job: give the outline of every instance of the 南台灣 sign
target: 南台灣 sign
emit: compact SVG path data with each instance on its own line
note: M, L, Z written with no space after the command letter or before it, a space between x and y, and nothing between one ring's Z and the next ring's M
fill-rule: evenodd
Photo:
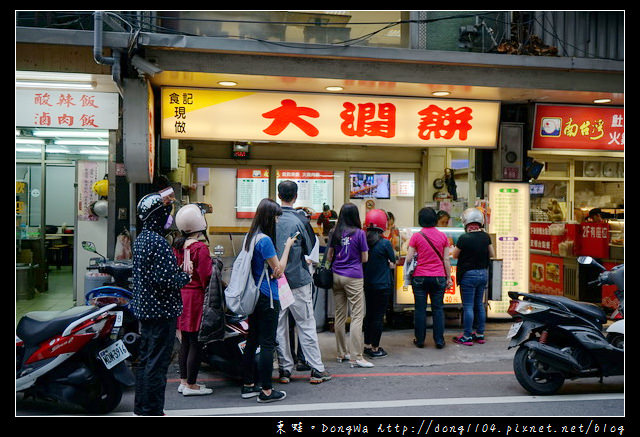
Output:
M228 91L173 88L162 88L162 137L174 139L197 139L263 141L276 142L353 143L375 145L436 146L460 146L486 148L496 148L499 113L499 102L404 98L389 98L382 96L361 96L268 92Z
M538 104L536 108L536 113L534 131L532 137L532 147L543 149L563 149L624 151L624 108L616 107L573 106L551 105Z

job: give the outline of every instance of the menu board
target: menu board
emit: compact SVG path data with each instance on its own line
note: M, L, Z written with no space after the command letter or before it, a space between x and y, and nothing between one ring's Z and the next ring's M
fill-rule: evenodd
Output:
M306 207L311 208L314 212L311 218L317 218L322 211L323 203L329 205L333 205L333 178L334 176L332 171L305 170L276 170L276 188L281 181L288 180L294 181L298 186L298 195L293 207ZM276 200L280 203L280 199Z
M265 198L269 197L269 171L266 169L238 169L236 180L236 218L253 218L260 201Z
M509 306L508 291L529 292L529 240L530 236L529 221L529 185L525 183L511 183L489 182L488 186L490 211L488 216L489 232L496 235L496 258L503 260L502 277L502 299L498 301L490 301L489 315L495 317L503 316L508 317L507 311Z

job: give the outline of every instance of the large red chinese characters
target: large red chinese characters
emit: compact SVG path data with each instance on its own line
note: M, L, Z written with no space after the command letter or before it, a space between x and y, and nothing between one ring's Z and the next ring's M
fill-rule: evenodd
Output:
M301 130L307 135L313 137L317 136L319 132L316 127L301 117L304 116L314 118L319 118L319 112L314 109L306 107L298 107L295 101L290 99L283 99L280 107L262 114L263 118L272 118L274 119L270 126L263 130L266 134L275 136L281 133L289 124L293 124Z
M423 116L419 125L419 138L428 141L433 133L435 139L443 138L444 139L451 139L458 132L459 139L463 141L467 139L467 133L472 127L469 121L473 118L471 115L472 110L468 107L462 107L455 109L451 107L444 109L432 104L417 113Z
M396 109L395 105L388 103L384 103L378 104L377 121L376 118L376 105L372 103L357 104L357 116L356 113L356 105L350 102L345 102L342 106L346 109L339 114L344 121L341 125L341 130L345 135L362 137L365 136L378 136L386 138L392 138L395 136L396 121Z

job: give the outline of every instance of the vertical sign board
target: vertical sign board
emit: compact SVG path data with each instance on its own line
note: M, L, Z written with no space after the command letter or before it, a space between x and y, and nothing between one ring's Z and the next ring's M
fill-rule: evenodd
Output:
M257 207L262 199L269 197L269 171L266 169L255 169L237 168L236 185L236 218L246 218L250 219L254 217Z
M124 160L128 182L133 183L151 183L154 175L155 161L154 107L153 93L148 82L135 79L124 79L123 84L125 89L123 103L123 128Z
M496 258L503 259L502 284L502 301L489 301L489 317L510 317L507 312L509 304L508 291L529 292L529 248L530 244L529 215L529 184L523 183L511 183L489 182L488 186L490 211L488 216L489 232L496 235Z

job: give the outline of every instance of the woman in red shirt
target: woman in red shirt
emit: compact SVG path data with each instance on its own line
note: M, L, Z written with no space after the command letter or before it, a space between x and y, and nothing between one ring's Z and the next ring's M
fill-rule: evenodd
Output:
M196 381L200 366L200 344L198 340L198 334L202 317L205 292L212 273L212 261L206 235L207 224L203 212L197 204L190 204L181 208L176 215L176 225L183 235L175 241L173 249L179 264L185 272L191 274L191 281L181 289L183 308L182 314L177 318L177 326L181 335L181 346L179 352L179 365L181 382L178 389L184 396L203 395L211 394L213 390L203 385L198 385Z

